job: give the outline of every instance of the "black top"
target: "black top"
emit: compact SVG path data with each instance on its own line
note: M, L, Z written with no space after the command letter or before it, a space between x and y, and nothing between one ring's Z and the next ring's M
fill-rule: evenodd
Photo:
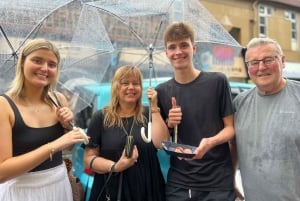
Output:
M123 119L124 126L128 134L130 133L130 129L134 119L132 134L139 153L138 162L134 165L123 172L122 193L122 201L164 201L165 199L164 189L165 184L157 156L157 151L152 142L150 143L145 143L141 137L141 129L142 125L136 122L133 117ZM96 112L93 116L89 125L88 134L90 137L90 143L85 146L92 147L99 147L101 156L117 162L121 156L125 143L126 134L122 128L116 126L108 128L103 128L103 117L102 110ZM107 190L109 192L112 201L116 201L120 173L114 173L110 179L107 186L99 200L106 200L105 196ZM90 201L96 201L100 191L108 174L95 174L93 187L91 193ZM148 107L144 114L148 114ZM147 128L144 129L147 133Z
M16 156L24 154L38 148L43 145L56 139L64 134L64 129L59 122L52 126L40 128L35 128L27 126L24 121L16 105L6 94L1 95L7 99L14 112L15 118L15 123L12 129L13 156ZM31 171L31 172L38 171L54 167L58 165L62 164L62 152L58 152L53 155L52 161L49 159L45 161Z
M200 142L204 138L214 136L224 127L222 118L234 113L232 104L229 84L224 74L220 73L201 72L199 76L191 82L186 84L177 83L174 78L155 87L158 93L158 105L161 109L162 116L165 120L171 107L171 97L175 97L182 111L182 120L178 127L178 143L190 145L198 147ZM172 156L167 182L170 185L186 189L193 189L202 191L229 190L233 189L233 169L228 142L215 147L204 155L203 159L195 160L180 160L176 157Z

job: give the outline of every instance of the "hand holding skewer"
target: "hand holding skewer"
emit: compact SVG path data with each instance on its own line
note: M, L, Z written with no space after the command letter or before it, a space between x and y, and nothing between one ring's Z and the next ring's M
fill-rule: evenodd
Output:
M175 96L174 98L173 96L171 100L172 102L172 107L169 111L168 120L168 127L170 128L174 128L174 142L177 143L178 135L178 124L180 124L182 117L181 107L178 105L177 104Z

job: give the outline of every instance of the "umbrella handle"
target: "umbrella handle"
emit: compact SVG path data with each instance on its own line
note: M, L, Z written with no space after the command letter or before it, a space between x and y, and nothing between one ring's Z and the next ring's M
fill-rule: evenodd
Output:
M148 138L145 133L145 129L143 126L141 129L141 136L145 143L150 143L152 139L151 140L152 121L151 116L152 114L150 109L149 109L149 113L148 130ZM152 44L150 44L149 47L149 86L151 89L152 85L152 78L153 62L153 51L154 49ZM151 101L149 104L149 108L152 108L151 107Z
M146 138L145 129L143 126L141 129L141 136L144 141L144 142L149 143L150 143L152 139L151 134L152 123L150 122L148 122L148 138L147 136Z
M62 106L62 104L61 104L59 99L55 93L56 92L50 93L49 91L48 96L49 97L51 102L58 108L61 108ZM89 142L89 138L85 132L81 127L80 129L80 133L84 139L84 144L88 144ZM73 121L71 121L67 123L69 123L69 124L72 128L72 129L76 128Z

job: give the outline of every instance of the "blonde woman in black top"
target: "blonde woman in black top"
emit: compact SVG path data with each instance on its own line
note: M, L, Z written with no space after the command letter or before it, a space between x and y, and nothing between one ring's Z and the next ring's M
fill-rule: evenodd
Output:
M54 91L58 78L60 56L56 47L50 42L43 39L36 39L29 42L25 45L20 53L15 76L10 88L4 95L0 96L0 106L1 110L0 121L0 201L22 201L26 200L35 201L73 201L71 189L66 169L62 159L62 150L70 147L76 143L84 141L79 129L73 129L65 134L65 127L68 128L69 123L73 118L73 114L67 106L66 98L62 94L58 94L63 106L58 108L51 102L48 96L48 92Z
M111 99L109 105L101 110L97 111L93 116L88 129L88 134L90 137L90 143L85 147L84 161L86 166L91 168L96 172L91 193L90 201L107 200L108 197L112 201L118 200L127 201L165 201L164 188L165 184L157 156L157 148L161 148L161 141L168 140L168 129L160 114L157 105L157 94L155 90L151 88L147 90L147 96L151 102L151 108L142 106L142 75L139 69L133 66L122 66L116 71L112 81L111 92ZM141 136L141 130L143 126L147 136L148 116L148 112L150 108L152 112L152 127L151 131L152 135L152 142L145 142ZM126 156L126 152L124 149L127 136L132 136L134 140L133 150L131 156Z

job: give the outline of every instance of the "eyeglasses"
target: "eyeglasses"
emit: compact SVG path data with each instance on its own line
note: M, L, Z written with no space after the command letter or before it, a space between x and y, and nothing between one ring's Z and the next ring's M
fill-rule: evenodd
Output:
M269 66L274 63L274 61L279 57L277 56L273 56L269 57L266 57L260 60L254 60L245 62L248 67L251 68L258 68L261 61L262 61L265 66Z

